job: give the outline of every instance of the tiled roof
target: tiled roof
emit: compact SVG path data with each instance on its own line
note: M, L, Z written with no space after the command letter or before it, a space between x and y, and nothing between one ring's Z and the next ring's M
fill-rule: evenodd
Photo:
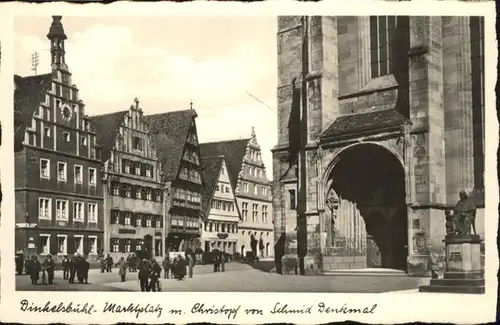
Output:
M202 211L205 218L207 218L210 212L211 202L220 174L221 167L224 159L221 155L217 157L206 157L201 159L202 172L204 183L202 195Z
M238 175L242 166L243 159L246 153L246 149L250 139L245 139L233 140L216 142L204 143L200 144L200 151L201 157L209 157L224 156L226 165L233 190L236 189Z
M149 130L155 145L158 157L161 163L164 174L167 181L173 181L177 176L181 159L191 123L198 116L194 110L183 110L145 116L145 120L148 125Z
M52 74L44 74L42 75L23 77L14 74L14 82L15 86L14 97L14 147L16 151L19 148L24 139L24 133L27 126L31 125L31 121L35 112L39 107L51 85L52 78Z
M338 136L340 135L351 134L388 127L400 125L406 120L400 113L393 109L385 109L383 110L379 110L358 114L339 116L323 133L321 138Z
M102 160L106 161L110 158L110 154L115 144L117 135L119 134L119 129L121 124L124 120L124 118L128 111L127 110L121 111L107 114L92 116L91 119L92 126L94 127L96 134L96 142L102 149Z

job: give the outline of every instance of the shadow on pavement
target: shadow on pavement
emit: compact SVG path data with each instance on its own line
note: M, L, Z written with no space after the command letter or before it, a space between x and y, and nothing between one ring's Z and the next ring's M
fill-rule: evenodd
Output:
M248 262L248 263L241 261L239 261L239 263L248 265L249 266L257 270L268 273L276 273L275 263L274 260L261 260L257 262Z

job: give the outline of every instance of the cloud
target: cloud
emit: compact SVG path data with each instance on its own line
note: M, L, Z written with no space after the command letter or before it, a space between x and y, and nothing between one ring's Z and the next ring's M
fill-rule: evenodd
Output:
M269 175L271 176L270 149L276 142L276 114L248 95L247 91L272 107L276 107L276 47L267 45L268 51L258 42L240 37L233 40L233 47L226 44L223 52L206 48L210 43L205 41L197 43L196 33L191 33L191 39L181 40L192 43L190 49L175 50L175 46L169 47L169 42L163 38L160 28L157 36L123 25L107 25L97 23L73 33L66 27L66 61L72 74L72 81L80 90L80 97L86 105L86 113L90 115L126 109L132 104L133 98L138 97L146 114L150 114L189 108L189 104L192 100L199 115L198 122L201 141L226 140L250 135L251 126L255 126ZM39 36L39 29L16 37L16 53L22 54L16 61L16 73L23 75L33 74L30 70L30 54L36 50L40 56L39 73L50 72L50 56L48 39ZM202 56L199 52L205 50L210 54Z

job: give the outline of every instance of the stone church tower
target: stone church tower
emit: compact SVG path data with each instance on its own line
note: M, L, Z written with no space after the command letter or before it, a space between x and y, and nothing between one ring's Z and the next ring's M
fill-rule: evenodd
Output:
M445 232L445 209L454 206L462 189L475 198L478 207L477 230L482 237L484 230L484 17L410 17L406 16L320 17L283 16L278 18L278 141L273 151L273 203L277 264L285 258L304 257L302 268L308 273L334 269L381 267L401 270L414 275L424 274L429 251L442 252ZM293 160L291 147L297 147L297 140L302 144L299 158Z

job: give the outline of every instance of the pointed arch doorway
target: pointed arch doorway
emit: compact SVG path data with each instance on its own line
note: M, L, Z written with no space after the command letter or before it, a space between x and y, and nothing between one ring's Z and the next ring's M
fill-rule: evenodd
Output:
M330 208L328 245L333 253L335 268L342 269L367 268L385 268L402 270L406 271L406 267L408 252L408 226L405 196L405 173L401 161L391 152L382 146L371 143L364 143L355 145L343 150L336 158L327 176L327 204Z

